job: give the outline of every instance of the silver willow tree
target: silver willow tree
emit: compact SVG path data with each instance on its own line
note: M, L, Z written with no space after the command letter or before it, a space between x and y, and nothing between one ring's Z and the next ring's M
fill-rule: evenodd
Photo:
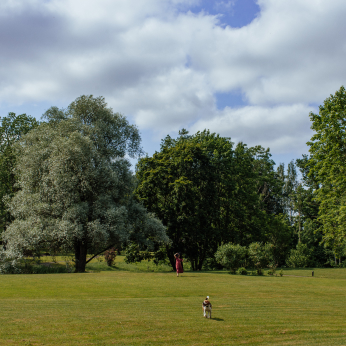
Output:
M47 121L23 137L17 146L18 159L15 171L20 189L8 203L9 211L15 219L2 235L6 250L2 254L2 258L20 258L24 250L38 251L43 248L71 251L75 253L76 272L84 272L88 254L97 255L121 241L134 241L150 247L155 242L168 242L163 224L133 198L133 193L135 182L125 155L133 157L141 153L140 136L136 127L129 124L125 117L112 111L107 105L102 97L82 96L71 103L66 111L53 107L43 115Z

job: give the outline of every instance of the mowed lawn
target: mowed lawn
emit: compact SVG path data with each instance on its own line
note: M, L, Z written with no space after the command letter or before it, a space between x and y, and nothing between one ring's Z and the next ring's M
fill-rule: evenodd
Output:
M193 273L187 272L178 278L172 273L141 273L123 271L77 274L5 275L0 276L0 345L346 345L346 269L329 269L328 277L318 277L319 270L315 270L316 277L264 277L231 275L226 272ZM203 318L201 304L206 295L210 296L213 307L213 318L209 320Z

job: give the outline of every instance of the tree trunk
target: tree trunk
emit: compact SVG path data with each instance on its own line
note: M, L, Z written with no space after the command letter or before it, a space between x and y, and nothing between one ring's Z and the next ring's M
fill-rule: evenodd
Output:
M299 239L298 242L301 243L301 223L300 210L299 213L299 230L298 233L299 231L298 237L299 235Z
M75 272L80 273L86 272L85 271L86 264L87 250L87 244L86 240L77 240L75 243L75 264L76 262Z
M173 269L173 271L176 271L175 261L174 254L170 248L169 246L166 246L167 255L171 265Z

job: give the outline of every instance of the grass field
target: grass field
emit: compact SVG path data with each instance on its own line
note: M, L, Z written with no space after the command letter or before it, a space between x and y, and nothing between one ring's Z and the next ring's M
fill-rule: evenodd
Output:
M184 273L182 277L177 278L174 273L133 272L122 270L94 273L78 274L0 275L0 345L346 345L346 269L315 269L315 278L311 278L311 269L286 271L285 274L297 276L267 277L230 275L226 272ZM201 303L206 295L210 295L213 306L213 318L209 320L203 318Z

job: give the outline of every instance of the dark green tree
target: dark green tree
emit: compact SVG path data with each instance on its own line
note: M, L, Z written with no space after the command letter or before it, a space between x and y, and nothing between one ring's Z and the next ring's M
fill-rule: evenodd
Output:
M343 86L334 95L330 95L319 108L319 114L310 113L311 127L315 132L311 139L307 144L309 145L310 156L308 165L309 171L308 176L315 181L319 188L314 191L315 199L319 204L318 217L323 235L323 240L325 244L331 247L336 251L345 244L346 228L346 138L346 92Z
M174 269L174 259L173 254L178 251L183 252L191 262L193 270L200 270L205 259L214 255L217 248L222 242L226 243L230 242L244 246L256 241L261 241L265 234L269 221L269 215L276 215L273 200L277 186L275 174L269 152L260 147L249 148L241 142L234 148L230 139L205 131L190 136L185 130L180 132L180 137L173 139L168 136L162 141L161 150L151 157L147 157L140 160L137 166L137 176L139 183L137 190L137 195L147 208L159 217L167 228L168 235L173 242L167 246L167 254Z
M36 119L25 114L17 115L12 112L6 117L0 118L1 125L0 128L0 234L6 229L6 225L10 223L11 219L3 200L6 195L12 196L18 189L16 186L16 177L14 173L14 169L16 162L16 155L14 149L14 144L24 135L32 129L37 127L39 123Z

